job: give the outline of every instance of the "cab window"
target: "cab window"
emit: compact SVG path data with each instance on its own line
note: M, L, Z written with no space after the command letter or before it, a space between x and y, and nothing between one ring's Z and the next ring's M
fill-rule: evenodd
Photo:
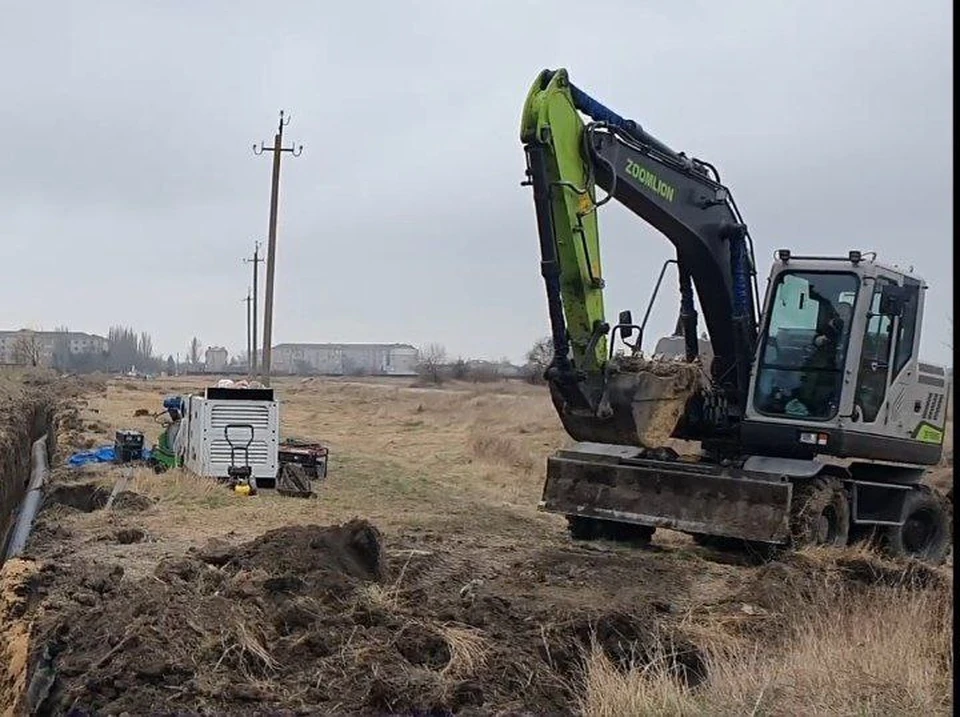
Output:
M769 318L763 339L755 389L754 408L763 413L778 416L802 417L814 420L827 420L836 415L841 391L844 362L849 341L851 320L859 286L858 276L848 272L784 272L777 277L768 311Z

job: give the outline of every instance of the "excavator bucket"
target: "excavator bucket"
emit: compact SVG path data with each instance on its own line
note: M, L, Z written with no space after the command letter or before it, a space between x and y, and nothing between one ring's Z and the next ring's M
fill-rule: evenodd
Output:
M597 411L573 409L566 404L560 391L551 385L551 390L555 407L566 430L575 440L651 448L661 447L674 435L690 401L704 385L704 378L700 364L681 361L649 359L638 357L619 357L614 360L603 384L593 388L599 394Z

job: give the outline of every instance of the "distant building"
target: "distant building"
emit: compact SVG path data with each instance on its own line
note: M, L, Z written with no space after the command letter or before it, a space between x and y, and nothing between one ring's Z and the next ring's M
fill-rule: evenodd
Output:
M524 372L523 367L514 365L507 361L470 360L466 362L467 371L477 376L481 375L494 376L500 378L517 378L522 376Z
M318 374L323 375L415 375L419 356L418 349L408 344L295 343L285 343L273 347L271 365L274 372L298 375Z
M62 359L68 355L102 355L108 353L110 346L109 341L104 337L83 332L37 331L29 329L22 329L15 331L0 331L0 363L30 365L53 366L58 353Z
M205 352L205 372L212 373L222 373L226 369L228 361L228 352L226 348L220 347L208 347Z

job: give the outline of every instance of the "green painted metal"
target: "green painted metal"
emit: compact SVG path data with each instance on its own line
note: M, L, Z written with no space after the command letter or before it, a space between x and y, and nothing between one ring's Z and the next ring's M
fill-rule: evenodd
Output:
M169 436L168 438L169 429L165 429L159 436L157 445L151 450L151 458L166 469L178 467L178 461L172 447L169 443Z
M581 149L584 135L584 124L574 105L566 70L555 71L544 87L545 70L533 84L524 106L521 123L521 140L524 144L538 142L549 148L548 170L552 189L552 213L561 270L561 295L574 366L587 373L602 370L607 360L607 336L602 336L589 356L587 350L594 326L604 323L603 285L596 208L596 187Z

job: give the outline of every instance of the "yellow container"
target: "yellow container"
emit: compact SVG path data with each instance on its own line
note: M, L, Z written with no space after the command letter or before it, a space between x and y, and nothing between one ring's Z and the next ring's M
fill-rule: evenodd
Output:
M250 495L251 491L251 488L249 484L243 483L244 484L239 484L234 487L235 493L242 495Z

